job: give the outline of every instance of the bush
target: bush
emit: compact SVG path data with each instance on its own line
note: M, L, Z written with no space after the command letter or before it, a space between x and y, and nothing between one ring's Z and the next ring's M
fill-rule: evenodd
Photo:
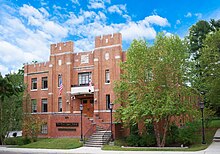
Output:
M196 140L196 136L197 136L196 134L199 130L199 126L200 126L199 122L191 122L193 123L189 122L191 123L186 123L186 125L184 127L180 128L179 129L178 142L181 144L185 145L189 145L193 144Z
M167 133L166 140L166 146L175 145L178 141L179 134L179 130L177 126L173 124L173 125L170 126Z
M139 143L140 137L141 136L132 134L126 138L127 145L130 146L139 146Z
M18 137L14 137L12 138L6 138L5 140L5 144L8 145L22 145L29 144L31 142L30 139L26 138Z
M154 134L146 134L142 136L139 142L139 145L142 146L149 146L147 147L151 146L155 146L156 144L156 139Z

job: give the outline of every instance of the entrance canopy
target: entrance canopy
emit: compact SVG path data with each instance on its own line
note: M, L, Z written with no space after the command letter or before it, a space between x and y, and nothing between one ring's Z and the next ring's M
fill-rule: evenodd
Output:
M76 95L89 94L94 93L94 86L77 86L75 87L71 87L71 93L72 95Z

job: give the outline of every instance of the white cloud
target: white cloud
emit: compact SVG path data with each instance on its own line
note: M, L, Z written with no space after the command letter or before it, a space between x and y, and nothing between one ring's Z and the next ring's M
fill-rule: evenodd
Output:
M159 16L160 15L150 15L152 16L145 17L145 18L142 22L147 25L149 24L153 24L158 25L163 27L166 26L170 26L170 25L167 19Z
M79 1L77 0L72 0L70 1L74 4L80 5Z
M90 9L104 9L105 7L104 1L100 0L89 0L89 5L87 7Z
M185 15L184 16L188 18L188 17L192 17L192 13L190 12L189 12Z
M127 25L124 25L120 32L122 33L123 37L123 39L127 41L131 41L136 38L143 38L150 39L154 39L156 35L156 31L151 27L147 26L143 24L137 23L131 22Z
M194 15L199 19L203 18L202 17L202 14L200 13L195 13Z
M182 23L181 22L180 20L176 20L176 23L177 25Z
M122 15L123 12L127 12L126 7L126 5L119 4L121 5L113 5L108 8L108 11L111 13L118 13L118 14Z
M203 18L202 17L202 14L200 13L193 13L189 12L185 15L183 16L187 18L193 17L193 16L198 18L199 19Z
M0 64L0 71L1 75L5 76L4 75L8 73L9 73L9 71L8 67L6 67Z
M4 15L0 15L1 20L0 27L0 69L5 71L15 70L22 67L22 64L33 60L42 61L48 61L50 49L50 44L71 39L72 37L77 38L74 42L75 48L75 52L86 51L92 50L94 47L94 42L95 36L120 32L122 33L123 41L128 44L135 38L154 39L156 35L156 31L153 26L156 25L162 27L168 26L170 25L167 19L158 15L146 16L143 20L133 21L132 19L127 13L126 5L115 5L108 7L108 10L85 10L81 9L77 12L70 12L59 6L53 5L52 10L41 8L36 8L30 5L24 5L11 12L5 11ZM99 0L90 0L89 7L93 9L97 8L102 9L111 4L110 0L103 1ZM121 14L121 18L125 18L127 22L121 23L112 23L108 22L108 14L109 12ZM14 55L16 55L16 61L14 56Z

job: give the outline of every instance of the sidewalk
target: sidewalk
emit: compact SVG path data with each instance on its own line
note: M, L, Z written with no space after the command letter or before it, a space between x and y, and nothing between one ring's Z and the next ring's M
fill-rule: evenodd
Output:
M0 154L9 152L16 153L37 153L58 154L66 153L79 154L220 154L220 142L213 142L207 149L200 151L193 152L177 151L111 151L101 150L101 148L87 147L83 147L75 149L66 150L52 149L38 149L20 148L9 148L11 147L0 146ZM215 136L220 137L220 129L218 129Z

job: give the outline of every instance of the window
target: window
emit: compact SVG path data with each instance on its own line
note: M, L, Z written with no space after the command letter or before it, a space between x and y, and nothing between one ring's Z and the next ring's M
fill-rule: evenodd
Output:
M47 124L43 124L41 127L41 133L43 134L47 134L48 132L48 128Z
M37 100L36 99L32 99L31 102L32 113L38 112L37 111Z
M110 109L110 95L108 93L106 96L106 109Z
M48 106L47 100L48 99L42 99L42 112L47 112L48 111L48 107L47 104Z
M42 77L42 89L47 89L48 87L48 78L46 77Z
M59 97L58 100L58 112L62 112L62 97Z
M88 54L86 55L81 55L81 64L88 63L89 63L89 55Z
M105 70L105 83L110 83L110 74L109 70Z
M33 90L37 89L37 78L32 78L31 81L31 90Z
M58 76L58 86L59 88L62 83L62 75L60 73Z
M85 73L79 73L78 76L78 81L79 85L89 85L89 83L91 79L91 72L87 72Z

